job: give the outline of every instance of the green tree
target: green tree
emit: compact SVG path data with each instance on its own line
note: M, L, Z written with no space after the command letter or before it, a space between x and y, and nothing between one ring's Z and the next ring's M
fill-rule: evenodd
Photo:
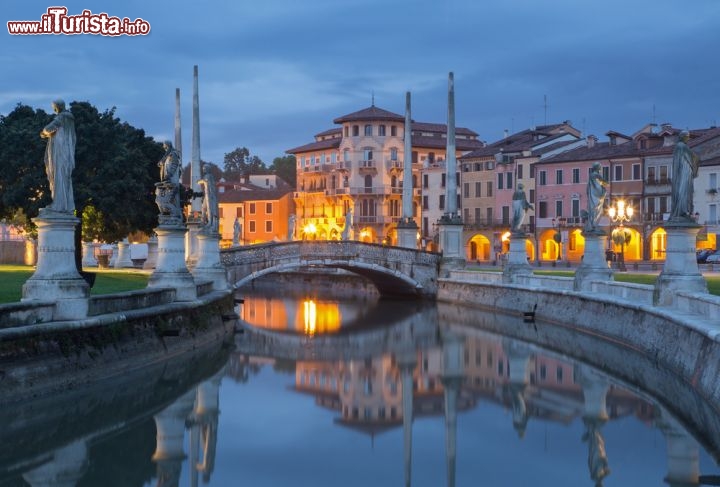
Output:
M229 153L226 153L224 157L224 174L225 178L230 180L237 179L244 174L263 174L267 173L267 168L262 160L256 155L251 156L249 150L245 147L239 147Z
M270 172L278 176L288 183L291 187L295 188L297 184L296 163L296 159L294 155L288 155L286 156L274 158L272 163L269 168Z
M82 218L86 207L92 206L95 218L102 218L102 225L85 239L95 238L109 242L119 240L134 231L150 232L157 224L157 207L154 202L154 184L159 176L157 164L163 153L162 145L145 135L144 131L121 121L114 116L115 108L101 112L87 102L72 102L69 107L74 116L77 136L76 153L76 165L72 175L74 196L77 215ZM39 135L42 128L52 120L52 115L19 103L14 110L6 116L0 116L0 218L10 220L20 212L30 218L36 217L40 209L52 201L43 160L46 143ZM27 219L26 230L31 231L35 226Z
M14 220L19 211L27 217L22 223L26 232L31 232L35 227L29 219L38 215L39 209L51 202L49 185L45 173L43 160L46 143L40 136L41 130L52 120L52 116L42 110L35 110L26 105L18 104L12 112L5 116L0 116L0 219L8 221Z

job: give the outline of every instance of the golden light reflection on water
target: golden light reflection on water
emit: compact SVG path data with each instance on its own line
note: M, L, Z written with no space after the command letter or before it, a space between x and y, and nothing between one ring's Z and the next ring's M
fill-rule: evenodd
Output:
M338 303L330 301L321 301L313 299L298 300L292 299L285 300L281 299L275 299L259 296L245 296L240 314L242 319L255 326L268 329L292 331L309 335L337 333L341 328L342 314Z

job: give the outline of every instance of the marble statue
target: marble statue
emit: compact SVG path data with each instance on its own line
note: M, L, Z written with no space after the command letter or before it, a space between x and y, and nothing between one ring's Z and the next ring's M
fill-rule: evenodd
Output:
M607 192L608 182L602 178L601 171L601 166L600 162L594 162L590 171L586 190L587 194L588 206L584 230L586 233L599 231L598 224L599 220L603 213L603 208Z
M233 233L232 244L235 245L239 245L239 237L241 232L241 228L240 223L238 218L236 217L234 221L233 228Z
M75 157L76 137L74 117L70 111L66 110L64 101L59 99L52 102L52 106L56 116L41 132L40 137L48 139L47 143L44 161L53 202L47 208L53 211L73 214L75 209L71 175L75 165Z
M179 184L181 174L182 170L179 153L173 147L171 141L164 141L163 146L166 152L161 160L158 164L160 168L160 181L175 184Z
M344 227L342 233L342 240L349 240L350 236L350 230L352 226L352 221L353 217L352 210L350 209L346 212Z
M521 227L527 210L535 208L527 200L524 190L524 185L518 182L516 191L513 194L512 204L513 214L511 226L511 231L514 233L521 233Z
M289 216L288 223L288 229L287 240L289 241L293 241L294 239L296 223L296 215L292 214Z
M204 225L205 231L213 234L217 234L219 230L219 211L217 189L214 176L209 165L205 164L202 169L202 178L197 181L198 185L203 189L203 199L201 215L201 219Z
M675 220L694 221L693 216L693 207L694 179L698 174L699 157L688 147L689 133L683 130L679 135L679 139L675 146L673 153L672 167L671 194L672 205L670 219Z
M178 152L173 147L171 141L165 141L163 145L166 151L159 163L161 181L155 184L156 203L160 211L160 224L182 224L183 217L180 194L180 177L182 169Z

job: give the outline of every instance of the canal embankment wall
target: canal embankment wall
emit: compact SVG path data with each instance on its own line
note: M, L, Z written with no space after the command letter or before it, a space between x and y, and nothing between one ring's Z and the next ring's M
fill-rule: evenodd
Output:
M174 289L151 289L90 297L88 318L63 321L50 321L54 303L34 301L0 305L0 403L46 394L117 375L180 355L218 341L231 341L234 330L233 310L234 306L232 291L214 291L202 284L198 289L198 297L190 301L176 301Z
M675 307L653 306L654 286L606 281L594 282L590 292L573 291L573 279L551 276L521 276L515 284L503 283L501 274L466 271L452 271L448 278L439 279L438 301L462 306L448 306L454 321L473 327L473 309L481 308L517 317L513 326L502 327L502 320L482 326L530 340L588 361L594 365L625 377L633 383L645 384L672 400L674 407L703 414L698 420L720 427L720 412L693 404L693 397L678 392L689 386L717 408L720 401L720 297L702 293L678 292ZM671 374L658 375L662 380L651 378L641 367L634 368L631 356L640 357ZM608 343L615 353L597 352Z

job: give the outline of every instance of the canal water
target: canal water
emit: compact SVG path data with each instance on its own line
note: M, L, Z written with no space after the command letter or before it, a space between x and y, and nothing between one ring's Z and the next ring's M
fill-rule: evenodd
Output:
M715 457L718 432L705 430L673 407L672 397L661 397L602 368L601 345L597 355L582 361L573 350L562 350L528 340L546 325L473 310L471 320L452 320L456 306L369 300L329 300L308 296L271 297L247 294L237 310L243 331L231 345L216 345L92 388L5 408L0 413L0 486L348 486L635 486L719 485ZM498 334L497 327L483 325L508 319L508 334Z

